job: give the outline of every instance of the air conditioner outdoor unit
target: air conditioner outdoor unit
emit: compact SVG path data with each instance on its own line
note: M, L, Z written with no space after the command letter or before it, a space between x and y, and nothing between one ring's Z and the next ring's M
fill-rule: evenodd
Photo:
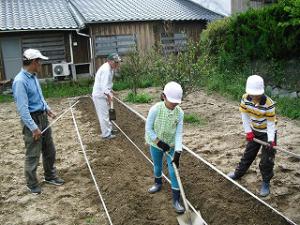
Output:
M54 79L56 77L62 77L69 76L70 74L69 64L67 63L58 63L56 64L52 64L52 70Z

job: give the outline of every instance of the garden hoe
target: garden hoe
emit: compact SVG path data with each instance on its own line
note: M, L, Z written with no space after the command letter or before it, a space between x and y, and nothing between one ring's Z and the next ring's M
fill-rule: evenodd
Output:
M178 170L174 162L173 161L173 166L180 190L181 195L185 210L184 214L177 216L177 220L179 224L180 225L207 225L207 224L200 215L200 212L198 212L198 216L195 212L192 212L189 208L185 194L181 181Z
M109 120L111 121L116 120L116 112L113 105L113 98L111 101L109 112Z

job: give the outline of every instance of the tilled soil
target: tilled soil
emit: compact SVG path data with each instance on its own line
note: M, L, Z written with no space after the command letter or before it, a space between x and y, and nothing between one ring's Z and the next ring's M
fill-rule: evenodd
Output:
M183 142L188 147L215 166L225 174L234 170L242 155L245 149L246 142L240 114L238 108L239 102L230 100L215 93L209 94L201 90L185 97L181 105L182 108L186 114L192 113L201 118L202 122L199 124L194 124L184 123ZM274 176L271 182L271 194L262 199L298 224L300 224L300 160L287 155L281 152L277 152L275 160ZM286 118L279 115L277 127L278 129L278 145L283 148L300 155L300 125L299 121ZM253 193L258 196L261 185L261 174L259 168L260 152L245 175L238 182ZM139 93L144 92L154 98L153 102L145 104L139 104L127 103L134 109L146 117L151 105L158 101L161 91L159 88L138 89ZM127 92L121 92L118 97L122 99L127 95Z
M187 197L196 208L200 210L203 217L208 224L222 225L227 224L238 224L242 225L247 224L289 224L285 219L277 215L265 206L224 178L198 160L187 153L183 153L181 160L180 172ZM144 122L139 118L123 106L119 104L116 104L117 116L117 122L121 127L139 147L143 149L146 154L147 148L144 144Z
M101 140L99 127L93 104L90 99L84 102L79 104L80 112L86 116L79 120L79 128L88 122L92 131L99 133L99 139L87 144L87 149L89 157L91 161L91 166L94 172L105 200L106 205L109 211L113 224L117 225L126 224L152 225L157 224L164 224L166 225L177 224L176 215L172 208L171 201L171 193L168 185L159 193L152 195L148 194L147 190L153 182L151 165L145 159L128 141L123 135L119 134L116 139L108 140ZM83 141L84 143L88 142L88 135ZM136 127L131 127L131 129L136 129ZM118 114L123 113L118 111Z

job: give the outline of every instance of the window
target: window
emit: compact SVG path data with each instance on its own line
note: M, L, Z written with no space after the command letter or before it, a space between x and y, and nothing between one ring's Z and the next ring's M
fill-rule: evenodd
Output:
M177 33L171 34L161 33L161 42L164 54L175 53L177 53L181 51L184 51L187 45L187 38L185 33Z
M106 56L110 53L115 52L121 55L125 55L129 52L134 48L136 48L137 44L136 35L116 35L114 36L96 36L95 43L95 48L96 56Z

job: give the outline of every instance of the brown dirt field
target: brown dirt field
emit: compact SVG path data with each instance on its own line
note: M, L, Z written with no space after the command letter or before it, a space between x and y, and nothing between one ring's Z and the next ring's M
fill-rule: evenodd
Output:
M79 145L70 114L67 114L53 126L53 135L57 150L57 166L60 176L66 180L66 185L59 187L42 184L43 193L39 196L32 196L25 190L25 181L23 173L24 155L24 144L22 139L18 116L13 103L0 104L0 158L1 164L0 183L0 224L7 225L17 225L22 224L31 225L38 224L49 225L64 224L68 225L81 224L109 224L92 180ZM90 163L111 216L113 224L163 224L167 225L176 224L176 214L172 211L170 187L165 181L163 190L159 193L154 195L148 195L147 188L153 183L152 172L152 167L135 148L120 133L115 140L107 141L101 139L98 123L93 106L89 99L84 99L74 111ZM208 224L288 224L229 182L209 169L187 153L183 153L180 170L189 201L200 210ZM233 170L243 151L244 145L244 139L240 136L242 129L236 102L230 102L220 97L212 96L200 92L189 96L185 100L182 105L185 112L195 112L205 119L206 123L201 126L185 125L184 136L184 143L216 166L225 173ZM282 154L277 154L275 176L272 182L272 195L265 200L296 222L300 224L300 187L299 162ZM144 144L144 126L142 122L121 108L117 108L117 122L136 142L147 154L148 149ZM300 127L298 123L281 117L279 123L279 145L286 146L292 151L300 154ZM260 184L260 176L258 168L259 159L254 162L249 173L239 182L256 194ZM49 100L50 105L57 113L69 106L69 99L56 100ZM129 104L145 116L152 104ZM157 98L153 101L158 101L159 90L151 88L144 90ZM39 168L39 175L42 180L42 164ZM125 94L121 91L120 98Z

